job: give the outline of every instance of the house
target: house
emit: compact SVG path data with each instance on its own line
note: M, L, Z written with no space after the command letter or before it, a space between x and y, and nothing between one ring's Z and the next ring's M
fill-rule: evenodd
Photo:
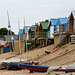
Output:
M30 27L29 32L29 40L31 40L35 39L36 33L35 34L36 26L34 25Z
M49 38L49 20L45 20L45 21L40 22L40 29L41 31L38 32L41 33L42 36L42 38ZM41 30L42 29L42 30Z
M58 45L63 45L69 42L70 41L70 37L68 33L67 35L69 25L68 22L69 22L69 18L58 18L55 29L54 30L54 47L56 47Z
M23 32L23 29L19 29L18 37L20 32L20 40L23 40L23 34L22 36Z
M71 33L75 33L75 11L72 11L69 17L69 32Z
M54 29L56 26L57 20L59 19L53 18L50 19L49 28L49 38L54 38L53 33L54 33Z
M39 24L38 23L34 25L36 26L35 33L35 38L39 38Z
M3 40L6 41L10 41L12 39L11 36L11 35L4 35L4 36ZM12 36L14 39L14 41L17 41L18 39L18 35L12 35Z
M32 26L24 26L23 29L23 34L22 32L23 36L23 40L27 39L28 41L29 39L29 32L28 34L29 28Z

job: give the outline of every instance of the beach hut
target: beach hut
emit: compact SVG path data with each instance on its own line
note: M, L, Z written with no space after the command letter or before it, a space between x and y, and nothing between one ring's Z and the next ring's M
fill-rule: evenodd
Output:
M27 39L28 41L29 39L29 32L28 34L29 28L32 26L24 26L23 29L23 40Z
M52 18L50 19L49 28L49 38L54 38L53 34L54 32L54 27L56 27L56 24L58 19L54 18ZM55 28L55 30L56 30L56 29Z
M49 36L49 20L45 20L45 21L40 22L40 26L42 30L41 29L42 33L42 37L44 38L48 38ZM39 33L41 33L40 31Z
M66 25L65 27L66 23L68 28L69 27L69 23L68 25L69 18L58 18L58 20L56 24L55 32L65 32L66 30Z
M70 36L65 33L66 29L66 23L68 28L69 23L68 25L68 23L69 19L67 18L58 18L55 29L54 30L55 34L54 32L54 47L56 47L56 46L61 44L62 45L63 45L69 42L70 40Z
M35 38L39 38L39 24L38 23L34 25L36 26L35 33Z
M75 11L72 11L69 17L69 32L71 33L75 33Z
M29 40L31 40L35 39L35 34L36 26L34 25L32 25L29 30Z
M23 32L23 29L19 29L18 37L20 32L20 40L23 40L23 34L22 36Z
M40 23L39 30L39 38L42 38L42 34L43 30L42 25Z

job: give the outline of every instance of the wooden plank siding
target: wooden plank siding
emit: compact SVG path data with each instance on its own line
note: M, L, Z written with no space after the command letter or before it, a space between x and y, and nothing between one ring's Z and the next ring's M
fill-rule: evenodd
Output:
M42 36L43 29L41 24L40 23L39 30L39 38L43 37Z
M59 35L55 35L57 36L54 36L54 47L58 46L56 45L59 44Z
M39 38L39 25L36 25L36 28L35 33L36 31L35 36L37 38Z
M72 32L73 34L73 30L74 20L72 12L69 19L69 32Z

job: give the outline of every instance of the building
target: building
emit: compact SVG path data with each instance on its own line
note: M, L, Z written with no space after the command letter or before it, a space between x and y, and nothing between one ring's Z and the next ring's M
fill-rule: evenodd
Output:
M29 40L31 40L35 39L36 35L36 31L35 33L36 29L36 26L34 25L30 27L29 32Z
M58 19L54 18L52 18L50 19L49 28L49 38L54 38L53 34L54 32L54 28L55 30L56 24Z
M40 30L42 30L38 32L42 35L42 38L49 38L49 20L45 20L45 21L40 22Z
M58 20L56 24L56 26L54 30L54 35L53 33L54 37L54 47L56 47L58 45L63 45L69 42L70 41L70 37L68 33L67 35L69 25L68 22L69 22L69 18L58 18Z
M69 32L71 33L75 33L75 11L72 11L69 17Z
M23 29L23 40L25 40L25 39L29 40L29 33L28 32L31 26L24 26Z
M11 35L13 36L10 35L4 35L3 41L10 41L12 38L13 37L15 42L16 41L18 40L18 35Z

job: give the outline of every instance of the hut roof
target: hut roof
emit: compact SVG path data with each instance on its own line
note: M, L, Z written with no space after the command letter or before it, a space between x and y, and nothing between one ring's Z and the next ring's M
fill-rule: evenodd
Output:
M23 33L27 33L29 29L31 26L24 26L23 31Z
M71 12L73 15L73 16L75 20L75 10Z
M39 23L41 24L43 29L48 29L49 23L50 22L43 22L45 21Z
M23 29L19 29L20 34L24 33L23 32ZM19 36L19 33L18 34Z
M56 25L68 23L69 19L70 18L58 18L57 24Z
M37 26L31 26L30 29L31 31L35 31L36 27Z
M4 35L4 36L7 42L8 41L12 38L11 37L11 35ZM15 39L13 40L18 40L18 35L12 35L12 37Z
M51 23L52 25L56 25L58 19L52 18L51 19Z

